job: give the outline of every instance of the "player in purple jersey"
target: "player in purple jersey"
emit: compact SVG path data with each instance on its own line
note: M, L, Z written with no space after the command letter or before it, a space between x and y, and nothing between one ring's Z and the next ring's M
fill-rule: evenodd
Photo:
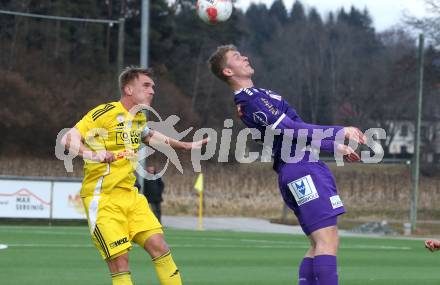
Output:
M326 165L313 157L309 150L312 148L341 155L349 162L359 161L360 157L351 147L343 144L344 139L349 139L364 144L366 138L359 129L352 127L312 125L303 122L295 111L281 96L270 90L255 87L252 80L254 70L251 66L247 57L240 54L234 45L219 46L209 59L210 68L213 74L228 84L235 94L234 99L240 117L247 127L258 129L261 134L268 135L270 130L281 133L273 136L273 143L274 169L278 174L280 191L285 202L294 212L303 230L308 237L311 245L300 265L298 284L303 285L338 285L338 278L336 258L339 241L337 223L337 216L345 212L342 202L337 193L334 177ZM292 142L286 156L283 146L286 138ZM292 157L292 153L301 155ZM321 134L317 139L316 134Z

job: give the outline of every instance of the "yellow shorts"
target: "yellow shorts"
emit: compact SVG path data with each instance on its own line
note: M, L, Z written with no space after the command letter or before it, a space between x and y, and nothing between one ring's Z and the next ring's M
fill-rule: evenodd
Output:
M85 197L82 198L86 213L93 242L100 252L103 258L107 260L119 255L122 252L130 250L132 246L131 241L137 233L154 230L161 232L162 226L149 207L147 200L144 195L138 193L137 188L134 188L130 191L123 189L113 189L111 193Z

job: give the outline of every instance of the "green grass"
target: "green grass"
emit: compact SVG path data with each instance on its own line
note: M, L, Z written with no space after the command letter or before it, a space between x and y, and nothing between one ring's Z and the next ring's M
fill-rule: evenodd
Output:
M308 245L306 237L293 235L202 231L187 231L166 229L166 238L172 249L174 258L182 274L184 284L195 285L292 285L297 284L297 267ZM107 269L90 240L87 227L7 226L0 226L0 244L10 245L7 249L0 250L0 285L73 285L82 284L105 285L111 284ZM384 239L380 238L348 238L342 238L339 259L340 284L361 285L373 284L378 285L424 285L440 283L440 253L429 253L423 247L423 240ZM134 284L158 285L153 266L144 252L136 246L130 253L130 263Z

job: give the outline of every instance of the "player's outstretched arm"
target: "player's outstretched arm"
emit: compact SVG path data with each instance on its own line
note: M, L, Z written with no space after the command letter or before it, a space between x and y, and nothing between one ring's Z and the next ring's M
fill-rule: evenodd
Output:
M96 152L91 150L84 145L82 136L77 128L73 127L62 137L61 142L65 149L69 151L69 153L73 153L82 157L85 159L97 162L111 162L116 160L113 152L105 151L106 150Z
M426 248L430 251L432 252L440 250L440 240L426 240L425 243L425 248Z
M201 140L193 142L187 142L179 141L175 139L169 137L157 131L153 130L149 130L148 134L144 137L144 143L145 143L154 147L155 146L170 146L174 149L187 150L195 149L199 149L205 144L209 141L209 138L205 138Z
M349 139L361 144L365 144L366 140L365 136L358 128L350 126L349 127L325 125L318 125L305 123L289 105L285 100L283 104L288 107L285 113L271 105L269 103L265 103L261 100L256 99L251 101L245 105L243 105L241 111L252 121L257 124L264 126L270 125L273 130L278 129L283 132L286 130L293 130L292 137L297 138L301 130L307 130L307 139L314 139L313 132L320 131L327 133L325 140ZM339 133L342 129L344 137L338 138L336 136L343 135ZM330 130L330 135L327 134Z

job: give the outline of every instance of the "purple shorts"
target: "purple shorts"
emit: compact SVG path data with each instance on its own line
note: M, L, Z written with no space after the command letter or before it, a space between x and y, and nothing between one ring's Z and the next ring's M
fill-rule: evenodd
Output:
M301 161L297 163L283 164L278 169L280 192L287 206L293 210L305 234L308 235L316 230L337 224L337 216L345 212L342 202L337 192L335 180L327 165L320 161L316 162Z
M319 222L315 224L309 226L305 225L301 225L302 229L307 236L308 236L315 231L321 229L332 226L336 226L337 224L337 216L334 216Z

